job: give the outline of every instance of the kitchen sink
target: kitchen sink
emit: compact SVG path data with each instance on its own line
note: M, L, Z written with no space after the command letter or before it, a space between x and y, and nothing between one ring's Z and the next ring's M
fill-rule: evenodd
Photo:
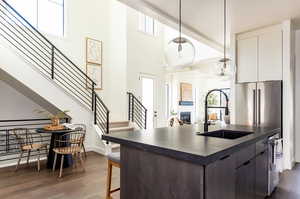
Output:
M226 139L237 139L251 134L254 132L242 132L238 131L224 130L219 130L210 132L202 133L197 133L197 135L203 136L214 137Z

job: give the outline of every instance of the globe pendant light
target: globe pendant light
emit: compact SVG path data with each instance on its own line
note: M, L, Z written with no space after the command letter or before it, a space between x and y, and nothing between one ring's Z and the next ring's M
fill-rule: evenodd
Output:
M182 12L181 7L181 0L179 0L179 37L177 37L168 42L168 45L165 51L165 58L168 66L188 66L192 64L193 64L195 57L195 48L192 42L187 39L188 38L182 37L182 32L181 25L182 27L181 12Z
M227 28L226 24L227 20L227 0L224 0L224 54L223 58L218 61L217 66L217 72L219 76L231 76L233 72L231 69L230 65L231 59L227 58L226 55L226 47L227 41L226 43L227 35Z

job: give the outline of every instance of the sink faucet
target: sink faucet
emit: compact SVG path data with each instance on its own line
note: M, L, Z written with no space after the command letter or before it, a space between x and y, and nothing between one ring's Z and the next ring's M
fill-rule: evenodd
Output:
M212 89L214 90L210 90L207 94L205 98L205 114L204 131L207 132L208 130L208 125L209 127L210 123L208 123L208 108L221 108L225 109L225 115L228 116L229 114L229 110L228 105L229 99L227 95L223 90L219 89ZM225 97L226 99L226 105L225 107L219 106L221 107L209 107L208 104L208 96L212 93L214 92L218 92L222 93Z

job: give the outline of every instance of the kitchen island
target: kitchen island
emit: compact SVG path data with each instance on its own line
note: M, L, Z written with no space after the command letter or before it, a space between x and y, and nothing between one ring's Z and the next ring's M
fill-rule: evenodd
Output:
M264 198L267 189L268 149L266 142L269 137L279 133L282 131L278 128L238 126L239 125L217 126L211 126L207 132L203 132L203 125L191 125L175 128L160 128L143 131L122 132L111 135L104 135L102 139L121 144L121 199L214 199Z

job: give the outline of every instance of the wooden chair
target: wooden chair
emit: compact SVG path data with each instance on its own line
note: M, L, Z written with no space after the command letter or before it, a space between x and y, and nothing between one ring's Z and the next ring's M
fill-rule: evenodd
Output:
M84 133L78 132L71 132L73 133L69 133L59 136L55 141L54 148L53 150L55 153L53 168L53 173L55 170L56 166L57 156L58 154L61 155L61 163L60 167L59 178L61 178L63 169L64 157L66 155L72 155L74 158L74 155L78 156L82 167L84 171L84 165L83 160L81 154L82 145L84 141Z
M27 160L27 164L29 164L30 156L32 151L35 150L38 152L38 159L37 163L38 171L40 171L40 151L44 148L45 148L47 152L48 148L46 147L49 145L44 143L43 142L43 138L41 134L30 132L28 129L24 128L21 128L17 129L13 129L12 131L17 140L19 147L20 151L20 155L17 163L16 170L17 171L24 154L26 152L28 153Z
M112 178L112 170L113 166L118 168L122 167L120 165L120 153L118 152L116 153L110 153L108 156L108 169L107 180L107 184L106 199L112 199L111 194L115 192L120 190L120 188L118 188L111 190Z
M85 141L86 129L86 125L84 124L72 124L72 128L73 128L78 131L84 134L84 138L83 138ZM82 147L84 154L85 158L87 158L86 150L85 149L84 142L82 143ZM80 140L71 140L75 143L79 141Z

